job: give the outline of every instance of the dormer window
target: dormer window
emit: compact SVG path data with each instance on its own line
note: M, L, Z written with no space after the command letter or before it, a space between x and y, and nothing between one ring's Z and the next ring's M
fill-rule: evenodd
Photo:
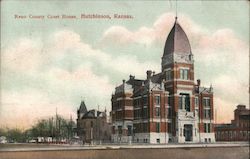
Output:
M188 80L188 74L189 70L187 69L180 69L180 79Z

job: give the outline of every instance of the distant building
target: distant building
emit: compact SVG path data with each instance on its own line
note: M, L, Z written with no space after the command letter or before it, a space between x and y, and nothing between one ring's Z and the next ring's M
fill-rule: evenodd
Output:
M169 34L166 41L161 64L162 70L159 74L149 70L146 73L146 79L136 79L132 74L127 81L123 79L123 83L115 88L115 92L112 96L112 142L127 142L150 143L166 143L170 142L181 143L215 142L214 127L213 128L214 118L213 91L212 87L208 88L202 87L200 85L200 80L194 81L194 61L193 56L188 38L186 34L176 19L174 25Z
M104 112L99 111L94 109L87 111L86 105L85 105L84 101L82 101L79 108L77 112L77 129L76 127L77 134L83 142L84 143L97 143L110 141L110 125L107 121L107 118L106 111Z
M250 137L250 110L245 108L247 107L244 105L239 105L238 104L237 109L234 110L234 120L230 121L232 122L228 124L216 124L215 127L215 133L216 141L249 141Z

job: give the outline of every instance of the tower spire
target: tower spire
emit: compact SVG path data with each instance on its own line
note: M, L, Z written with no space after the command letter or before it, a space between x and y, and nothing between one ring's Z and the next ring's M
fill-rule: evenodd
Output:
M177 15L177 0L175 0L176 4L175 5L175 20L177 21L178 16Z

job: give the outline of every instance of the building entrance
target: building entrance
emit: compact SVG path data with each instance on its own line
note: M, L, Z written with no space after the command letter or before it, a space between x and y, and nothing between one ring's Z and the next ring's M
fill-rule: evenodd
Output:
M192 141L192 134L193 136L192 131L192 127L194 127L190 124L186 124L185 126L184 124L184 131L185 141Z

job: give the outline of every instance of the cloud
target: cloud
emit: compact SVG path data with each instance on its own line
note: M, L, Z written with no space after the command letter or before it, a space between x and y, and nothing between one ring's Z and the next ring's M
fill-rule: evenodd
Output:
M6 84L2 90L1 121L8 121L22 125L22 121L27 121L23 125L28 126L38 116L46 116L53 112L56 106L64 114L75 113L81 98L84 97L89 108L96 108L98 104L109 109L111 105L110 101L110 97L117 83L130 74L134 75L138 78L144 79L146 70L151 69L157 72L160 71L160 63L152 59L141 60L145 54L123 54L118 56L107 51L104 51L103 47L120 47L120 49L125 49L129 46L142 46L146 45L147 52L154 48L160 47L163 48L167 36L174 23L174 14L170 13L166 13L158 17L151 27L142 26L136 30L132 31L122 26L113 26L104 31L100 41L100 48L95 47L91 44L84 42L79 34L71 30L59 30L42 39L20 38L3 49L2 58L2 83ZM196 77L201 78L203 86L213 84L215 92L215 103L218 110L217 114L223 114L224 108L229 108L224 117L218 117L218 121L229 121L231 118L232 111L237 103L242 102L247 104L248 70L248 44L237 37L234 31L227 28L221 28L215 31L209 31L204 27L197 24L190 18L184 15L180 15L178 20L181 25L187 34L191 43L193 52L195 59ZM23 83L28 84L20 87ZM9 118L14 120L6 120Z
M106 44L110 44L114 43L122 46L125 45L133 44L135 43L150 46L156 43L160 43L165 42L165 41L170 30L173 26L174 22L174 18L175 14L173 13L166 13L160 16L159 16L157 20L153 23L151 27L147 27L143 26L139 28L135 31L131 31L126 28L122 26L113 26L109 28L103 33L103 37L102 38L101 43L105 43L101 46L105 46ZM193 22L190 18L184 15L179 16L179 20L184 29L185 30L193 37L197 37L201 31L201 27Z
M23 71L23 72L27 71L31 71L31 72L37 69L41 63L40 59L41 57L41 52L42 48L41 44L38 39L31 39L25 38L21 38L11 44L12 45L5 50L4 50L1 59L2 57L2 64L3 68L7 67L7 68L12 70L13 71Z
M52 42L53 46L55 46L56 47L49 51L52 52L57 52L57 53L62 55L63 56L66 54L73 54L78 57L82 59L82 60L87 59L91 61L94 61L96 63L92 63L92 67L98 64L104 67L108 70L112 70L125 74L135 74L140 76L138 77L143 77L147 69L151 68L149 69L159 70L159 68L158 64L152 61L139 62L136 56L131 55L113 56L109 53L104 52L100 50L92 48L91 45L85 43L79 39L79 35L71 31L63 30L65 31L60 31L56 33L55 32L55 37Z
M248 42L241 40L232 29L226 28L219 28L213 31L209 30L204 26L199 25L186 15L180 15L178 18L178 23L182 26L188 37L191 44L192 51L195 59L195 72L196 78L201 78L203 85L208 86L213 83L215 94L215 101L216 107L221 107L217 110L219 114L223 114L223 110L221 108L230 108L230 112L226 113L232 114L235 107L238 103L248 104L248 88L249 84L248 80L249 68L249 56L248 54L249 46ZM174 20L174 13L165 13L158 17L156 21L149 27L142 26L139 28L133 31L121 26L114 26L107 29L103 34L102 41L102 47L110 47L114 43L122 48L128 47L132 44L136 43L139 45L145 45L151 48L164 47L164 43L170 30L173 26ZM232 115L224 116L218 119L221 121L230 121Z
M18 39L15 45L10 44L7 48L3 50L3 60L4 69L3 73L4 77L2 82L6 84L2 92L2 102L1 113L6 115L1 115L1 121L9 121L0 124L5 124L9 122L9 125L17 124L26 127L39 117L53 115L56 106L60 110L62 114L67 114L75 112L80 102L81 97L85 99L89 109L97 108L98 104L103 111L105 106L110 111L110 97L115 88L116 81L112 81L112 75L99 74L93 70L97 67L108 72L117 72L123 76L128 77L129 74L135 74L143 78L147 69L150 68L158 69L157 64L149 61L143 62L139 62L136 57L127 55L116 57L97 49L92 48L92 46L82 41L80 35L70 30L62 30L54 33L48 37L44 41L25 38ZM15 76L20 77L13 79L14 75L9 72L14 72ZM28 84L20 87L20 85L24 83ZM14 58L15 62L11 62ZM6 119L10 116L10 120ZM12 82L7 82L11 79ZM121 77L119 81L123 78Z

